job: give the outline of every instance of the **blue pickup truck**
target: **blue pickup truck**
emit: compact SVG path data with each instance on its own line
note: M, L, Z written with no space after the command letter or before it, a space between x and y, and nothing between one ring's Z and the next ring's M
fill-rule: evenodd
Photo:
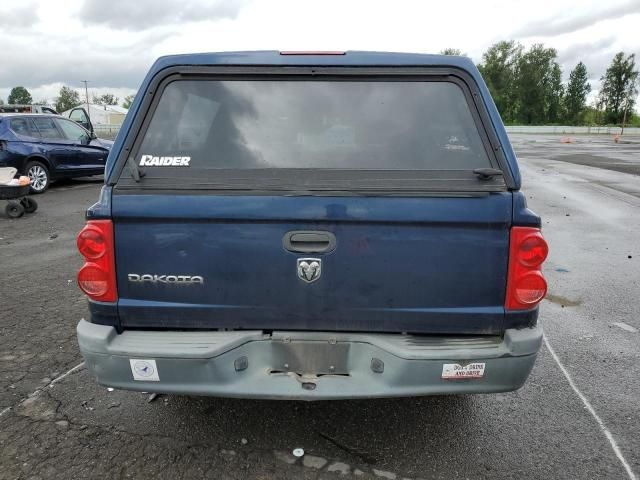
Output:
M77 275L79 285L89 298L90 316L77 325L79 345L88 368L101 385L138 391L235 397L313 400L513 391L522 386L531 371L543 337L537 309L548 288L540 268L549 251L540 231L540 218L527 208L516 159L491 96L472 61L464 57L372 52L239 52L166 56L156 61L145 79L108 158L100 201L87 210L87 226L78 234L77 245L86 262Z

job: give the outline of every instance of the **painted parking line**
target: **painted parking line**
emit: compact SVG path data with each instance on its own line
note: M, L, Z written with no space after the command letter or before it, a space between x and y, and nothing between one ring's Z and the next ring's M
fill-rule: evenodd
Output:
M573 390L580 399L588 411L596 421L600 429L607 439L616 456L624 468L630 480L637 480L637 477L622 453L616 441L611 433L586 397L577 387L569 373L562 363L550 344L545 334L543 336L544 342L546 347Z
M85 366L85 362L84 361L69 370L59 376L55 378L45 386L37 389L33 392L25 399L21 400L17 405L20 405L29 399L39 396L42 391L46 388L50 388L54 386L58 382ZM13 407L10 406L0 411L0 417L1 417L10 411Z
M638 329L624 322L613 322L612 325L617 327L625 331L632 333L638 333Z

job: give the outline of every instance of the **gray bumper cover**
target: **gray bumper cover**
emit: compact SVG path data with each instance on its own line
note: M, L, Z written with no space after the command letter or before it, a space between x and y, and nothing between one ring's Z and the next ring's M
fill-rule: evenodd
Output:
M303 332L276 332L266 335L259 331L225 332L195 331L127 331L118 335L113 327L92 324L83 320L77 326L79 345L89 370L100 384L116 388L152 392L232 397L315 400L349 398L363 398L443 394L500 392L518 389L527 379L542 341L542 330L540 326L529 329L506 330L504 337L460 336L453 337L380 334ZM441 379L444 363L465 365L472 363L485 363L484 377L452 380ZM159 381L134 380L130 359L151 360L155 362Z

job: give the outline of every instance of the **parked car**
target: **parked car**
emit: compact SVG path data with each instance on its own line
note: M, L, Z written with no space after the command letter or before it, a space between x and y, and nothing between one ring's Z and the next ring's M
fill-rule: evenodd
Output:
M51 181L63 178L80 177L103 174L107 157L113 143L112 141L100 139L75 122L57 115L41 114L0 114L0 167L15 167L20 174L29 176L32 182L31 187L32 193L42 193L47 189Z
M472 60L463 57L360 52L332 53L245 52L161 57L149 71L110 155L100 200L87 211L87 226L78 234L77 245L86 262L78 273L78 284L89 298L90 317L77 325L79 345L89 371L105 386L149 392L304 400L498 392L517 390L529 376L543 337L537 309L548 288L540 268L548 253L539 217L527 208L515 155L485 83Z
M50 107L44 105L22 104L2 104L0 107L0 113L33 113L58 114L56 110Z
M2 104L0 107L0 113L40 113L58 115L69 118L82 126L91 133L94 133L94 128L86 109L82 106L71 109L67 112L61 113L50 107L42 105L26 104Z

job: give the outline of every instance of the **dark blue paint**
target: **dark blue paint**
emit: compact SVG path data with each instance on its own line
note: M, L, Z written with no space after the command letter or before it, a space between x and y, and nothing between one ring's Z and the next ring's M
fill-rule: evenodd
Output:
M114 194L111 199L113 216L121 220L132 219L183 221L188 220L198 221L215 220L308 221L372 222L450 224L463 227L467 224L474 225L493 225L504 228L511 223L511 193L496 193L491 195L474 197L419 197L415 198L393 197L323 197L303 196L299 197L257 196L159 195L137 195Z
M526 207L526 200L519 191L520 177L514 154L493 101L477 69L469 59L452 56L352 52L339 56L282 56L275 52L241 52L235 53L182 55L159 58L145 78L139 92L147 92L151 81L168 68L183 65L437 66L461 69L473 78L496 134L515 183L515 191L476 197L300 197L157 194L115 194L109 186L103 190L100 201L87 212L87 218L114 218L119 304L92 304L92 313L100 322L114 321L116 311L120 327L285 329L441 333L496 334L507 328L536 324L537 309L525 312L506 312L504 306L510 225L540 226L540 219ZM337 240L335 251L321 256L323 263L322 277L314 284L305 284L296 276L296 255L282 248L282 237L291 230L321 230L334 232ZM148 274L202 275L205 285L134 284L127 280L127 273ZM134 122L140 112L143 95L137 95L107 162L107 183L114 182L114 165Z
M459 333L499 333L503 326L508 234L511 218L511 193L501 193L480 197L458 198L259 197L116 195L112 197L117 244L116 263L127 267L118 269L119 313L122 326L149 326L334 330L356 330L428 332L442 329ZM297 255L282 248L282 237L291 230L319 230L334 232L338 244L332 253L317 256L323 260L321 279L310 285L299 280L295 272ZM206 284L185 286L128 282L127 273L150 274L201 275Z
M541 227L541 218L527 207L526 196L521 191L517 191L513 193L513 224L520 226L539 228Z

